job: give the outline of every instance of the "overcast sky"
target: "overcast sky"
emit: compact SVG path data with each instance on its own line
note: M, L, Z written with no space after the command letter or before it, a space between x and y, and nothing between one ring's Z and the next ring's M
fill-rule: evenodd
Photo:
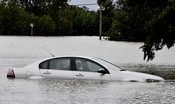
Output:
M72 2L67 2L72 5L85 4L97 4L97 0L70 0ZM95 10L96 11L98 7L98 5L86 5L86 7L87 7L91 10ZM69 1L69 0L68 0L68 1Z

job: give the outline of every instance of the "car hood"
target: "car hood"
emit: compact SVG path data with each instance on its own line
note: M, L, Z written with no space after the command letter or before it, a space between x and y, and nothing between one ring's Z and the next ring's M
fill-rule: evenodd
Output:
M127 76L127 77L122 80L128 81L132 81L147 82L157 82L164 81L164 79L158 76L144 73L137 72L127 71L121 71L121 73L122 73Z

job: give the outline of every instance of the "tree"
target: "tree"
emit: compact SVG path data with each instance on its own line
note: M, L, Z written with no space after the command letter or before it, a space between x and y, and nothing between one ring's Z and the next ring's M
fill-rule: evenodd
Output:
M147 59L147 61L154 59L155 55L155 51L161 50L164 46L167 46L167 48L172 48L170 47L174 46L175 40L175 20L174 22L175 14L175 4L173 1L170 6L169 4L165 9L163 9L159 15L154 17L149 23L148 30L149 28L149 35L146 40L144 45L141 47L143 52L144 52L144 59L148 58Z
M51 17L47 15L44 15L40 17L39 16L35 16L34 13L29 14L22 8L18 5L17 6L16 2L11 1L8 3L4 3L0 5L1 10L0 15L1 24L0 22L1 28L1 34L8 35L30 35L30 23L34 23L34 35L39 35L44 36L49 35L53 35L53 34L55 30L55 24Z
M62 15L64 10L67 8L68 4L67 5L67 0L48 0L47 5L48 3L47 10L47 14L50 15L50 16L53 20L55 23L56 28L54 34L55 35L63 35L65 34L61 34L61 29L63 29L65 28L60 25L62 24L61 20L65 21L68 21L66 19L68 18L65 18L65 20L63 20L64 18L64 15Z
M34 32L35 34L33 35L46 36L53 35L53 34L55 30L55 24L51 17L47 15L45 15L41 17L35 17L34 22L35 26L34 24L35 29L34 27Z
M64 8L67 4L67 0L17 0L19 5L23 8L24 8L26 12L30 14L30 13L34 13L34 15L38 16L49 15L53 15L57 14L60 8Z
M2 3L0 5L0 36L2 34L3 28L3 23L2 25L3 21L2 23L4 16L3 15L3 11L5 7L5 5L6 4Z
M73 23L74 35L93 35L93 30L95 30L95 28L90 28L95 26L93 26L93 25L95 21L95 16L91 13L93 12L89 12L85 9L81 8L77 8L74 10L73 17Z
M141 48L144 53L144 60L148 59L147 60L147 61L152 60L155 56L155 51L161 50L165 45L169 48L170 48L174 45L175 39L175 24L174 20L175 16L175 5L174 0L170 1L171 0L164 0L160 1L156 0L119 0L116 2L115 11L115 22L113 23L109 33L110 33L110 39L116 40L137 41L145 41L145 43Z
M107 34L109 31L109 30L112 26L112 24L114 21L113 22L114 18L113 20L114 14L114 9L113 0L97 0L97 4L98 2L99 7L101 7L102 13L102 30L103 34ZM98 11L98 15L99 17L99 12L101 11Z
M1 34L10 35L10 34L17 35L26 35L27 33L26 31L28 27L27 25L28 13L27 15L23 9L21 9L18 5L17 6L15 2L11 1L7 3L4 3L6 2L1 3L0 7L1 7Z
M113 28L116 28L117 31L113 31L111 35L112 37L113 38L117 40L119 39L119 40L136 41L144 41L144 40L147 35L145 32L145 28L146 21L149 21L150 17L149 18L150 14L146 11L148 11L148 9L145 3L146 0L120 0L118 1L117 1L115 13L115 24L113 24ZM114 35L116 36L113 36Z
M67 7L63 12L62 10L61 22L62 26L61 27L67 26L64 28L60 28L62 33L63 31L63 29L67 29L66 28L71 31L73 33L70 35L94 35L96 31L97 32L98 32L98 28L93 24L95 24L96 14L93 12L87 10L89 9L85 8L81 8L76 6L71 6ZM68 29L68 26L69 26L71 26L71 30L70 27ZM69 22L69 24L70 25L65 25L68 24L67 22ZM66 22L67 23L65 23L62 22ZM65 31L66 31L68 30L64 30Z
M81 8L77 6L68 5L66 0L3 0L3 3L0 3L0 30L0 34L11 35L30 35L30 23L34 23L34 35L39 35L43 36L48 35L56 36L65 35L94 35L98 34L98 17L97 13L93 11L89 11L86 7Z

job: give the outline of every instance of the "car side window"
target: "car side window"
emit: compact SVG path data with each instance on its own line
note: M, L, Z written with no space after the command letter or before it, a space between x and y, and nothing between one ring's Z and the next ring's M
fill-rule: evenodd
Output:
M64 70L70 70L70 58L56 58L58 59L54 59L50 60L49 67L49 69Z
M70 70L70 65L71 61L70 58L54 58L56 59L52 59L42 62L43 63L39 64L39 68L42 69L47 69L62 70Z
M39 69L48 69L48 67L49 61L47 61L49 60L45 61L40 64L39 65Z
M83 71L96 72L100 69L105 69L103 67L96 63L92 61L84 59L78 58L75 59L76 69L79 71Z

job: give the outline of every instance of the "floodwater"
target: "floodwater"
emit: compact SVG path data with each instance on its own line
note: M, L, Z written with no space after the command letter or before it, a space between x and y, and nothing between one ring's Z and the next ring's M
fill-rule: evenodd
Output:
M66 104L174 104L175 94L175 83L174 79L175 65L175 49L174 47L169 50L165 47L162 51L156 52L156 59L150 62L143 61L143 54L139 48L144 43L122 42L118 42L102 40L103 41L98 40L98 37L88 37L84 36L78 37L16 37L0 36L0 84L0 104ZM139 71L153 74L161 76L167 80L165 82L155 83L124 82L81 81L69 80L57 80L53 79L43 80L38 80L18 79L10 80L6 78L7 69L11 67L22 67L42 58L51 57L51 56L46 50L50 51L52 53L57 56L64 55L69 55L92 56L99 57L109 61L116 64L129 70L135 71Z

